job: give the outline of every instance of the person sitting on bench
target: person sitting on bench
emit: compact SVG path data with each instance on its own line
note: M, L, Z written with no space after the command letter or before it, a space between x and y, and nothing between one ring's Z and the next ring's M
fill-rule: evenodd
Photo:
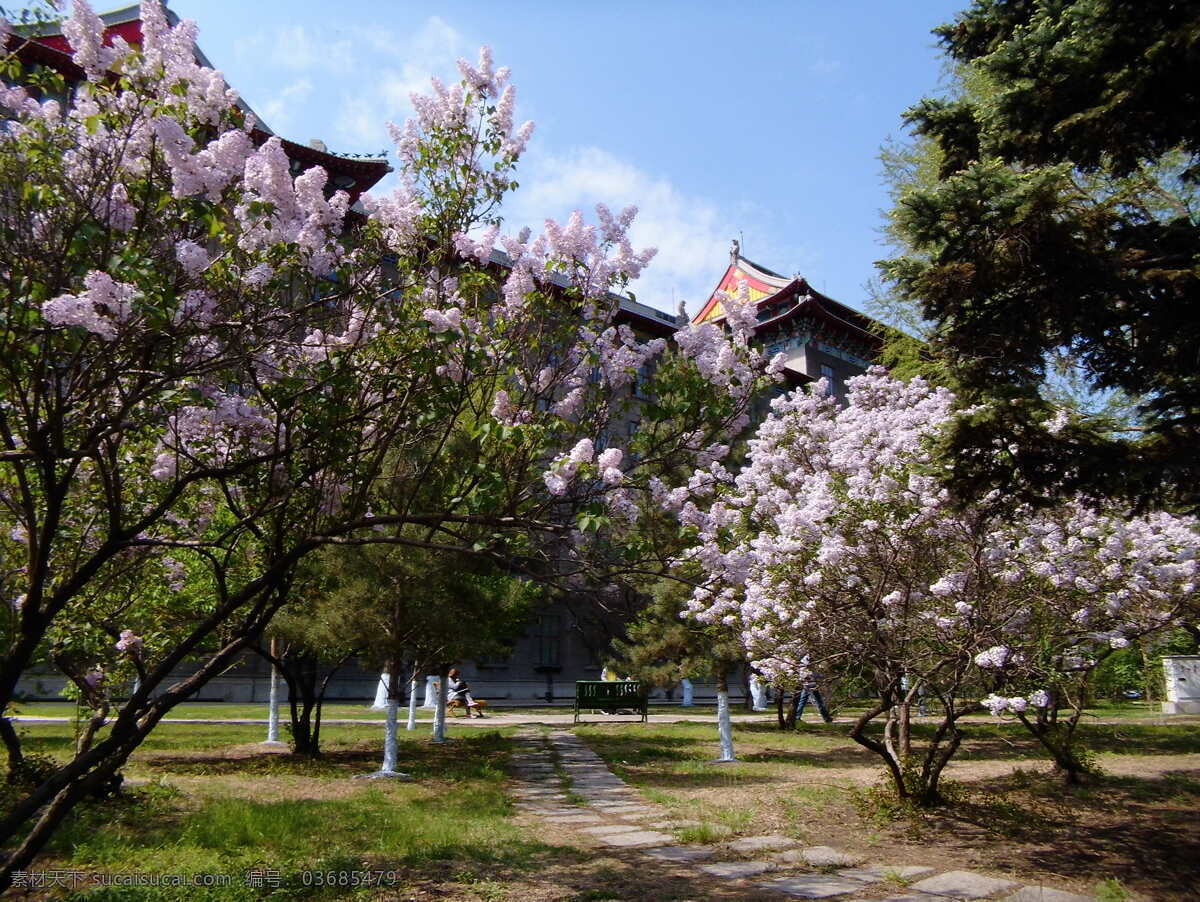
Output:
M479 704L472 696L469 685L461 677L461 671L457 668L453 668L448 671L448 679L447 688L450 694L450 699L466 706L468 716L475 717L484 717Z

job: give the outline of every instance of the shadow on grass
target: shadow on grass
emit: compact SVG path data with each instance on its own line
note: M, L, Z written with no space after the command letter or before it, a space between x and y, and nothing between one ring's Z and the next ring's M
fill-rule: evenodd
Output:
M351 748L329 748L317 759L286 753L239 750L239 754L159 754L140 763L153 772L187 775L291 775L315 777L346 777L375 770L381 761L382 743L378 741L364 741ZM509 758L510 744L500 733L479 731L441 744L402 738L398 747L398 768L418 779L461 780L495 775L504 772Z
M306 877L302 871L291 870L280 873L278 889L250 888L242 882L216 891L196 888L147 889L139 888L106 889L67 897L73 902L175 902L257 902L265 897L294 899L483 900L538 899L551 898L565 902L598 902L602 900L653 900L657 902L778 902L778 894L672 868L646 868L645 858L636 852L587 850L542 845L518 862L484 861L473 858L448 858L409 865L376 858L365 863L389 876L387 882L369 889L323 888L306 885L313 873L355 873L364 867L364 859L329 857L319 860Z
M1022 769L1001 777L972 783L969 787L949 787L953 803L925 814L917 830L922 841L937 842L943 839L988 844L994 867L1020 874L1032 865L1039 870L1091 882L1105 876L1117 877L1126 887L1155 899L1195 899L1195 887L1200 884L1200 833L1196 829L1196 811L1200 809L1200 770L1175 771L1154 778L1096 776L1080 787L1065 787L1055 776Z
M739 733L753 733L752 743L756 744L774 740L781 745L796 743L796 748L776 747L737 751L739 762L750 764L779 764L820 768L840 768L865 764L875 759L872 753L846 740L845 730L822 724L822 733L819 737L797 736L776 730L758 729L745 730L740 725L735 736L735 747ZM635 767L663 762L707 764L712 762L718 752L716 736L652 736L588 734L584 741L613 767Z
M778 782L777 778L769 775L762 775L740 769L737 764L725 764L711 763L711 766L699 763L696 768L678 772L653 771L649 772L623 771L621 775L631 783L641 788L657 789L702 788L774 784Z

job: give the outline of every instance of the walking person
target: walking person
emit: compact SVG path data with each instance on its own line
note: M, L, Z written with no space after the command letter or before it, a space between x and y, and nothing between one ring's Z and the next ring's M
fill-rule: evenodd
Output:
M828 711L818 684L818 675L810 671L804 678L801 690L793 696L793 711L791 719L794 724L800 722L805 708L811 700L816 706L818 711L825 723L830 723L834 720Z

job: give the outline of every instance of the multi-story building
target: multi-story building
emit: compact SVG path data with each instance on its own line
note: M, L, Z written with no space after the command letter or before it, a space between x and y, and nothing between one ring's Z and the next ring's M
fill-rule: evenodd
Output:
M847 378L863 373L877 358L882 343L875 329L879 325L869 317L814 290L802 276L785 277L749 260L741 255L738 241L733 241L729 265L709 298L692 320L696 323L721 319L724 314L719 293L737 295L744 287L757 309L758 326L754 337L769 355L784 353L788 389L824 378L831 392L840 396L844 395Z

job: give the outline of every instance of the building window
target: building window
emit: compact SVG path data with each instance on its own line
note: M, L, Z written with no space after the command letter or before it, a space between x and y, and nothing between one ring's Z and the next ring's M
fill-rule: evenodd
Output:
M820 377L826 381L826 386L824 390L825 396L832 396L837 394L838 387L837 378L834 370L831 366L824 364L820 364Z
M651 366L648 364L642 364L637 370L633 383L632 390L634 397L644 400L649 400L650 398L647 388L651 379Z
M560 666L562 619L560 615L540 615L533 636L533 658L536 666Z

